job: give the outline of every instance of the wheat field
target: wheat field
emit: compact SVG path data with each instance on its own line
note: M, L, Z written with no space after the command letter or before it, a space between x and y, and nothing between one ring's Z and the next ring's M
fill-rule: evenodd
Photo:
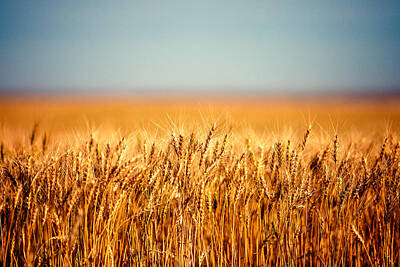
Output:
M400 139L400 102L325 100L312 99L304 101L239 99L228 101L223 99L211 100L116 99L112 100L16 98L0 99L0 178L0 265L7 266L370 266L400 266Z

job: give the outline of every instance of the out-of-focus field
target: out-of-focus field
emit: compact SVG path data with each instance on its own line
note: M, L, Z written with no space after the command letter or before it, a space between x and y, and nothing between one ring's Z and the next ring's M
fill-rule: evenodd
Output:
M324 99L309 98L299 99L238 97L234 98L180 97L175 98L167 97L100 97L78 96L62 98L45 96L41 98L37 97L0 99L0 135L3 139L11 139L16 142L20 142L32 128L35 123L39 123L41 130L48 132L57 144L75 141L76 137L92 133L99 134L98 138L109 138L145 134L147 138L155 138L169 136L172 131L188 133L193 130L200 131L209 126L211 122L216 122L222 131L229 130L239 139L242 134L245 139L253 137L262 138L258 141L270 142L274 140L301 136L308 125L313 123L313 138L322 139L337 134L360 141L365 138L382 138L389 133L394 134L400 133L400 100L390 99L375 101L371 99L359 99L347 100L343 98Z
M75 97L5 97L0 100L0 234L0 266L124 266L128 265L145 266L312 266L398 266L400 262L400 99L307 98L299 99L239 97L234 98L178 97Z

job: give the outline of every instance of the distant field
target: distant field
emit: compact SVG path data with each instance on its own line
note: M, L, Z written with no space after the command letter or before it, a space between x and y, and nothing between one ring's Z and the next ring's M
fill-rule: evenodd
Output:
M169 135L171 131L183 130L187 132L191 130L206 127L212 122L216 122L222 127L227 127L233 132L247 135L253 134L267 138L282 137L282 134L289 135L301 135L308 124L314 124L313 130L318 136L322 135L331 136L336 133L341 135L354 134L385 136L388 132L395 133L400 133L400 100L382 100L375 102L369 100L323 99L307 99L297 101L293 99L259 99L247 97L226 98L220 97L216 99L187 97L167 98L160 97L114 98L100 97L92 98L86 96L62 98L52 97L10 98L0 99L0 121L3 132L9 130L13 132L13 136L24 135L30 130L35 122L39 123L41 129L55 135L74 134L86 134L90 131L100 131L104 134L115 134L115 130L122 135L127 135L147 130L150 135Z
M358 266L371 265L382 266L399 265L400 259L400 100L328 98L305 98L301 99L238 97L234 98L180 97L72 97L62 98L54 97L3 97L0 101L1 182L0 189L1 242L0 265L102 265L141 264L213 266L250 265L314 265L321 266L344 265Z

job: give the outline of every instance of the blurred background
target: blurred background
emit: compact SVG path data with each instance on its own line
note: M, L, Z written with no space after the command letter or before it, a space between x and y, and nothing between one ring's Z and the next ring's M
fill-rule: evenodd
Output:
M187 134L200 129L206 134L212 122L216 122L221 132L232 131L242 138L254 136L267 143L278 138L301 138L309 124L313 124L313 138L324 140L338 134L352 141L364 142L362 137L371 136L383 138L392 132L400 134L400 1L236 1L179 1L99 1L0 1L0 139L15 143L26 141L35 123L39 123L42 131L50 133L53 139L81 143L82 137L96 131L107 140L116 135L135 135L139 133L147 138L162 136L169 138L171 131Z
M254 94L341 93L345 92L362 93L397 93L400 86L400 1L254 1L190 1L100 1L0 1L0 89L2 93L116 93L127 94L157 93L196 94L221 93Z

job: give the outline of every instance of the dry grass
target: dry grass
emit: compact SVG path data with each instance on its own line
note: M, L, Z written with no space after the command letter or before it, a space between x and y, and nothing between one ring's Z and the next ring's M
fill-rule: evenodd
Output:
M36 110L34 101L19 105L11 100L0 107L2 114L1 150L0 221L1 240L0 264L6 266L24 265L31 266L104 266L136 265L237 266L249 265L258 266L282 265L357 266L398 266L400 261L400 155L399 142L400 110L394 106L368 105L347 105L337 108L333 105L323 108L318 105L301 106L289 103L283 106L269 104L222 104L209 107L175 103L171 105L130 103L106 104L47 104Z

